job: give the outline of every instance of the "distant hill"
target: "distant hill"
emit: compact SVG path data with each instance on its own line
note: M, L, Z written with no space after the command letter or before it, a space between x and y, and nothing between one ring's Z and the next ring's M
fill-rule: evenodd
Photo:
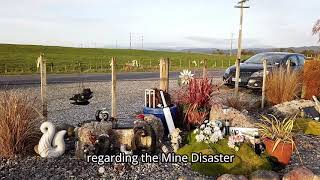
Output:
M295 47L277 48L253 48L245 49L243 50L248 51L256 53L266 52L275 51L280 51L280 50L284 51L288 51L288 49L290 49L298 53L300 53L306 50L311 50L320 53L320 46L305 46L301 47ZM200 53L204 53L208 54L215 53L226 53L224 54L230 53L230 51L229 49L225 50L227 49L208 48L189 48L191 49L186 49L180 50L184 52ZM238 50L234 49L232 51L233 54L236 54Z

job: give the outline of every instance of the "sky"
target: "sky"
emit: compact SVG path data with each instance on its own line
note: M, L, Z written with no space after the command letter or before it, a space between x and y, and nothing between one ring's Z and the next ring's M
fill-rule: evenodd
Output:
M233 35L233 46L236 47L239 25L239 18L240 10L235 7L237 0L126 0L0 0L0 43L55 45L64 46L87 47L129 48L131 31L132 48L140 49L175 48L213 48L226 49L230 48L232 33ZM316 36L312 36L311 30L316 20L320 18L320 0L250 0L247 4L251 7L244 10L243 37L243 48L290 47L320 45Z

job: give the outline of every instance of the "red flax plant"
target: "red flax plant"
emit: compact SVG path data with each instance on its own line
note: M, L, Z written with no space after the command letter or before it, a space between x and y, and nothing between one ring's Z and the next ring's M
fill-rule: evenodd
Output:
M297 71L289 71L288 73L284 67L281 67L277 69L272 71L267 77L266 84L266 98L270 103L274 105L293 100L298 96L301 91L302 83L301 72Z
M312 99L312 97L313 95L319 97L320 95L320 61L314 60L309 60L305 62L303 76L303 82L304 98L307 99Z
M33 151L34 147L38 142L40 138L40 132L39 127L41 122L40 115L36 109L36 98L31 98L29 95L14 91L5 91L0 93L0 153L0 157L6 157L4 158L13 157L16 155L25 155Z
M184 105L186 110L186 114L185 119L186 120L188 124L195 125L201 124L202 120L203 122L209 113L210 109L210 101L211 95L214 90L214 86L211 81L208 78L204 77L206 78L196 79L191 79L187 88L182 90L177 93L177 102Z

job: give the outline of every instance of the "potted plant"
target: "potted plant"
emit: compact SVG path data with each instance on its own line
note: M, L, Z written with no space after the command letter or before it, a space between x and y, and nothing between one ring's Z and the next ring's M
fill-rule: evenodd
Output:
M292 153L294 149L295 145L292 132L293 126L296 118L295 116L283 119L282 121L278 119L273 115L270 115L271 118L264 116L262 116L262 123L257 123L260 132L264 142L266 146L266 150L268 154L274 157L276 157L281 164L286 165L288 164L291 158Z
M177 91L177 103L182 105L184 107L185 119L188 125L195 126L199 125L201 124L203 120L207 119L207 117L210 111L211 106L210 101L211 95L214 90L214 86L212 83L212 81L205 77L203 78L193 78L189 80L188 85L187 83L185 87L184 85L178 93Z

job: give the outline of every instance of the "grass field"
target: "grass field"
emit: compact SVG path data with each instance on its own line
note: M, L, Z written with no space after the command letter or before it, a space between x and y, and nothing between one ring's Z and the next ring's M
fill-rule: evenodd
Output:
M229 64L234 64L235 56L231 56L214 54L199 54L195 53L173 52L139 50L117 49L89 48L77 48L48 46L24 45L18 45L0 44L0 74L28 74L37 72L36 61L40 53L43 53L47 61L47 73L73 73L82 72L86 73L101 72L110 72L110 61L111 57L116 57L117 61L117 68L121 71L158 71L159 58L170 58L170 70L193 69L202 68L201 60L208 59L208 69L229 67ZM139 67L135 67L128 65L134 60L138 61Z

